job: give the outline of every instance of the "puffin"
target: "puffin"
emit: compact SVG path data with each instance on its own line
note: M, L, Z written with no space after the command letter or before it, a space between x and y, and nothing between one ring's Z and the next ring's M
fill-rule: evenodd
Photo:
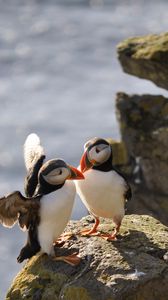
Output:
M86 176L84 181L75 182L77 192L90 214L94 216L95 222L93 228L84 230L82 231L82 235L98 235L107 240L115 240L120 228L122 220L125 214L125 205L127 201L131 199L132 195L131 188L124 176L113 166L113 156L112 147L106 139L100 138L95 137L86 142L84 146L84 152L81 158L80 162L80 166L77 168ZM97 230L98 226L100 222L99 219L100 217L107 218L111 219L115 225L115 230L110 234L105 233L100 234Z
M63 232L70 218L76 192L74 181L84 179L84 175L79 170L68 164L63 159L57 158L44 162L45 157L43 147L41 146L39 137L34 133L28 136L24 145L24 156L27 173L25 181L25 198L18 190L4 197L0 198L0 223L5 226L12 227L17 221L21 229L26 229L28 233L26 245L21 250L17 260L20 264L24 260L30 258L39 252L47 254L57 260L61 260L72 265L77 265L79 262L79 257L73 254L69 256L63 256L59 257L55 256L54 245L53 243L58 239Z

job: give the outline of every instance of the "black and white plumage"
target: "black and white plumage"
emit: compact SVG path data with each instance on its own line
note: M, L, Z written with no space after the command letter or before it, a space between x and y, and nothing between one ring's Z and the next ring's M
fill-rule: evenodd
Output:
M61 159L53 159L43 163L45 157L43 148L40 144L40 139L36 134L32 134L27 137L24 147L24 155L26 168L28 172L25 182L25 192L28 198L24 197L18 192L0 200L0 222L7 225L8 224L12 225L18 220L21 227L25 227L28 231L28 237L26 245L22 248L19 256L18 257L18 262L22 262L23 260L31 257L40 251L49 255L55 255L54 251L53 242L57 240L65 228L70 218L76 191L73 180L84 178L83 174L73 167L65 163L65 161ZM25 211L26 204L30 203L29 208ZM35 202L37 208L33 210L34 206L31 204ZM17 212L14 211L15 206L17 206Z
M53 242L57 240L65 228L70 218L76 192L75 186L73 180L82 179L84 178L81 172L71 166L67 165L62 159L54 159L43 163L45 158L43 146L41 146L39 137L35 134L30 134L27 138L24 147L24 153L25 163L28 173L25 183L25 192L27 196L40 197L40 207L39 211L40 221L36 226L29 230L28 241L27 245L21 250L21 253L18 259L21 261L31 254L29 251L29 246L31 246L32 253L40 251L50 255L54 255L54 251Z
M88 210L95 218L96 222L93 228L84 232L87 234L95 234L97 231L97 227L99 223L99 217L108 218L112 219L116 226L115 231L112 235L103 235L110 239L114 239L119 230L121 223L125 213L125 202L131 198L131 189L129 185L123 175L117 171L114 167L112 163L112 147L106 140L98 138L93 138L86 143L84 147L85 150L80 162L80 166L79 169L84 173L85 179L83 182L76 182L77 192Z

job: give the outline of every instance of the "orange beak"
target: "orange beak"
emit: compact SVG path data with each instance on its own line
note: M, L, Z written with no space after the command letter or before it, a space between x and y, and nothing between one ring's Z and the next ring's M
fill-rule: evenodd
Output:
M92 162L90 162L87 156L87 151L85 151L81 158L80 163L81 170L83 173L88 170L93 166Z
M69 165L69 166L71 173L71 175L66 179L73 180L80 180L85 179L84 175L77 169L74 167Z

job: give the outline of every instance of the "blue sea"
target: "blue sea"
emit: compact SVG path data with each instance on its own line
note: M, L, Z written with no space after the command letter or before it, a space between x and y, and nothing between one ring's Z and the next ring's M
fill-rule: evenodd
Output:
M1 109L0 124L0 196L15 190L23 191L24 177L26 173L23 158L23 146L26 136L32 132L36 132L40 137L48 158L61 157L74 166L78 165L83 149L83 144L92 136L120 138L120 134L115 112L115 92L124 91L130 93L168 94L164 90L157 88L153 83L124 74L117 59L116 46L119 42L128 37L162 32L168 30L168 2L163 0L158 1L128 0L113 0L109 1L97 0L68 0L64 1L44 0L0 0L0 105ZM16 226L10 230L0 226L0 300L3 300L12 280L22 266L16 263L16 258L26 238L25 234ZM86 214L86 210L77 198L72 217L77 219Z

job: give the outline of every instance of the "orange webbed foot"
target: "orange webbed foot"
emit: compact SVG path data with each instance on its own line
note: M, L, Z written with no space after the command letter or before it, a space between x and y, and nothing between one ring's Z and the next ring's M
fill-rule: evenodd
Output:
M99 231L98 233L97 228L99 224L99 219L97 218L95 218L95 222L94 226L90 229L85 229L80 232L81 235L84 236L95 236L99 235Z
M75 266L79 265L80 261L81 263L81 258L79 257L77 252L74 253L70 255L66 256L64 256L54 257L53 260L56 261L62 261L71 265L71 266Z
M63 234L54 242L55 247L56 246L61 247L63 245L64 245L65 242L71 238L74 234L71 232L67 232Z
M95 236L99 235L99 232L96 230L90 229L87 229L80 231L81 236Z

